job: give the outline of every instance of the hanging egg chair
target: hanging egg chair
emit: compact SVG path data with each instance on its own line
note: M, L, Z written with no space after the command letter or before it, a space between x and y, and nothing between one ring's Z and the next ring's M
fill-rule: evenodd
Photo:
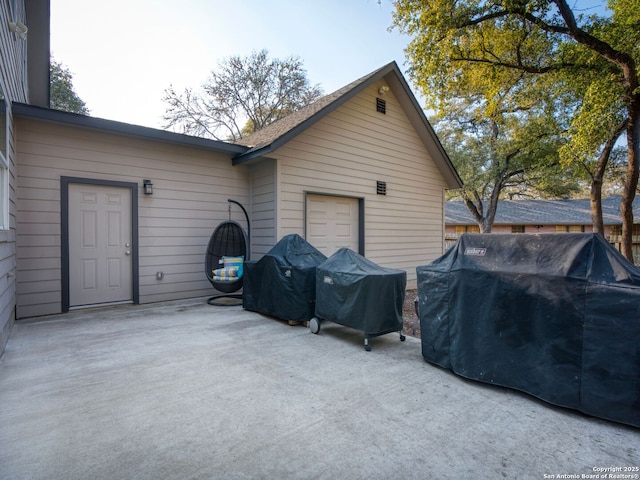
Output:
M227 306L240 305L242 302L230 302L225 299L242 299L242 293L236 293L243 287L243 262L249 260L250 226L248 214L243 206L237 201L229 199L229 220L218 225L210 238L205 255L205 273L212 286L220 293L213 296L207 300L208 305ZM245 215L247 226L247 234L240 224L231 219L231 203L238 205Z

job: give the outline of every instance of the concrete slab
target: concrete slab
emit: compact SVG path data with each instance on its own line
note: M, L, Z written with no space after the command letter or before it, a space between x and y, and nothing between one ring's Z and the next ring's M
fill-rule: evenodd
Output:
M372 352L364 352L361 333L326 321L320 334L234 307L213 307L201 300L88 311L16 323L0 365L0 479L286 479L490 479L588 478L606 467L634 468L640 466L640 432L636 429L556 408L514 391L467 381L423 361L418 338L400 342L397 333L371 339Z

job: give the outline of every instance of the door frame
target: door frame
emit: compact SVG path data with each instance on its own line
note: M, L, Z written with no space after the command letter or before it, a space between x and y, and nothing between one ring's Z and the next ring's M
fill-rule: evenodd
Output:
M304 210L303 214L304 222L304 238L307 239L307 225L308 217L307 219L308 209L307 200L309 195L313 195L331 197L336 197L354 199L358 200L358 254L365 256L365 198L351 195L328 193L316 191L310 191L304 190Z
M139 252L138 229L138 191L139 187L137 183L87 178L61 176L60 182L61 202L61 269L62 291L61 306L62 312L69 312L70 306L69 241L69 184L78 184L117 187L130 189L131 199L131 218L132 286L132 300L134 304L139 304Z

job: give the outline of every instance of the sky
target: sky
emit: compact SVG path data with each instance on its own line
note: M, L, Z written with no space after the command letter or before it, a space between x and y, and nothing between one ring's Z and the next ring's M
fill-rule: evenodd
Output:
M162 100L164 90L171 85L180 93L187 87L199 89L219 63L232 56L246 57L255 51L268 50L270 58L286 59L294 55L302 60L310 82L321 86L328 94L394 60L406 72L404 50L409 40L396 30L388 31L392 21L392 0L51 0L51 55L72 72L74 89L90 110L91 116L161 129L166 105Z

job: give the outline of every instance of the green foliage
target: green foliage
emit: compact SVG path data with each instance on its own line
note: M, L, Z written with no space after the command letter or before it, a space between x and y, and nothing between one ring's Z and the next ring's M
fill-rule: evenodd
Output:
M560 149L560 156L563 164L568 165L572 163L589 161L597 158L600 148L611 136L617 127L624 119L624 106L621 101L621 93L618 83L610 77L615 74L604 74L585 85L582 98L575 111L568 133L570 141Z
M309 83L301 60L295 57L291 57L285 60L269 59L267 50L262 50L244 58L236 56L221 61L203 86L201 93L189 88L179 95L171 86L165 90L164 100L168 106L164 115L165 127L178 129L185 133L217 139L233 141L246 136L306 105L312 103L322 95L321 87Z
M612 22L608 25L607 38L615 48L622 51L631 52L634 58L638 59L640 54L640 2L637 0L609 0L608 5L613 13Z
M50 63L50 108L73 113L88 115L90 112L85 103L76 93L73 86L73 78L72 74L67 67L51 58Z
M447 114L434 122L435 128L464 183L461 197L477 203L486 202L491 209L491 199L527 197L554 197L574 194L580 184L562 168L559 161L558 150L565 140L554 118L546 116L542 110L498 115L492 119L481 116L472 117L464 102L459 102L456 108L449 109Z
M447 143L468 190L476 192L476 205L509 193L509 181L501 182L504 166L498 160L521 147L522 157L512 156L508 168L527 173L518 188L532 189L536 195L542 192L560 192L564 182L570 190L591 172L590 163L605 164L609 150L604 147L620 134L621 125L638 122L638 63L640 59L640 6L637 0L609 0L610 15L582 13L577 5L572 9L565 0L395 0L394 25L412 38L406 50L411 66L410 75L427 100L427 106L443 118L462 114L455 109L461 99L473 106L462 113L463 118L483 119L498 126L505 138L476 137L473 141ZM638 152L629 149L625 202L630 203L637 183ZM470 155L462 156L461 148L469 148ZM638 137L637 129L626 133ZM485 165L490 158L495 169ZM467 137L471 134L464 130L461 135ZM484 143L473 147L474 141Z

